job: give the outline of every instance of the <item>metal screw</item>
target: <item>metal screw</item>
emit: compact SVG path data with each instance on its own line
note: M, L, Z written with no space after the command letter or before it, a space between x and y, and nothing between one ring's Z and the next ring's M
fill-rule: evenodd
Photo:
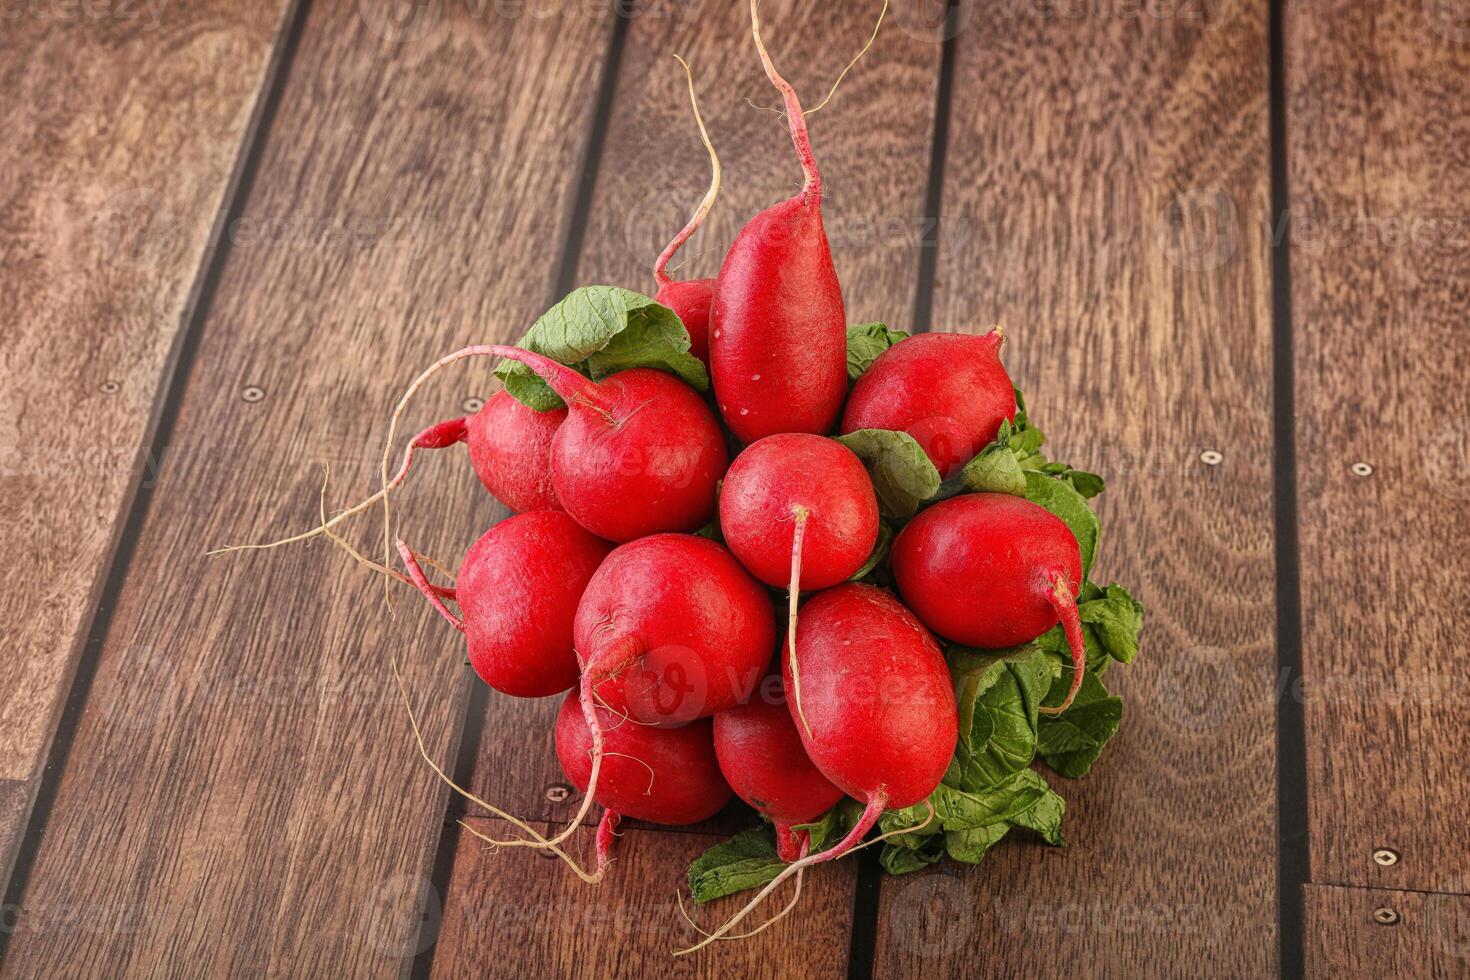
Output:
M1372 915L1374 922L1381 925L1391 926L1399 923L1400 919L1400 915L1395 909L1388 907L1380 907L1375 909Z
M565 802L570 796L570 791L569 787L559 784L555 784L547 788L545 796L548 801L555 803Z
M1375 863L1384 867L1390 867L1396 865L1400 859L1399 853L1391 848L1379 848L1374 850L1372 856Z
M120 383L114 380L105 381L101 386L101 392L108 394L114 394L119 392L121 388Z
M484 399L472 396L465 399L462 404L462 407L466 412L471 414L479 412L484 406Z
M1212 466L1218 466L1223 460L1223 455L1219 452L1215 450L1206 450L1200 453L1200 460L1207 465Z
M1358 477L1365 477L1370 476L1373 472L1373 468L1369 463L1363 462L1355 462L1350 468L1351 472Z
M262 401L265 397L265 393L263 389L254 385L246 386L242 391L241 396L243 400L250 403L254 403Z

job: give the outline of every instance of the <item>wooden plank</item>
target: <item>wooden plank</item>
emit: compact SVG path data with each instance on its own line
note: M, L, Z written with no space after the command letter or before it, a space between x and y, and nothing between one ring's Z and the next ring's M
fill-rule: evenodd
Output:
M1470 797L1470 733L1463 694L1451 668L1470 644L1463 608L1470 596L1464 557L1470 549L1470 388L1470 336L1466 330L1466 282L1470 275L1470 144L1463 122L1470 95L1470 36L1445 5L1410 2L1364 5L1344 1L1290 6L1288 57L1293 304L1296 344L1305 692L1312 875L1321 882L1466 892L1470 847L1450 800ZM1373 862L1375 848L1396 848L1403 860L1386 867Z
M1306 977L1328 979L1346 976L1363 976L1434 980L1450 980L1470 974L1470 896L1317 885L1304 886Z
M1276 968L1273 566L1270 452L1261 435L1272 430L1268 243L1247 224L1269 211L1267 6L1264 2L1175 6L1165 18L1138 6L1062 16L1012 5L969 5L960 12L936 285L935 329L1007 328L1006 360L1055 456L1106 475L1110 489L1099 501L1105 534L1094 579L1125 582L1149 608L1140 661L1109 673L1108 683L1125 698L1125 724L1096 769L1082 781L1050 777L1067 801L1065 850L1009 839L974 870L957 866L882 882L877 975L1041 976L1076 967L1099 976L1196 976L1204 962L1215 975L1264 976ZM1218 467L1200 462L1204 449L1223 454Z
M491 853L468 836L463 840L438 927L434 974L442 977L547 975L551 976L838 977L846 975L856 862L838 862L807 874L799 908L754 939L719 943L690 957L674 959L672 953L700 938L681 917L674 893L682 878L677 873L717 837L632 828L616 842L614 873L598 887L584 885L552 858L513 859ZM734 897L700 908L685 898L687 913L708 930L740 907ZM471 819L472 827L493 836L505 836L510 826L495 820ZM591 852L593 831L583 828L571 840L578 852ZM786 891L772 898L770 912L755 914L754 926L785 906ZM537 826L548 833L552 824Z
M643 16L633 20L619 74L607 145L589 213L585 251L577 274L580 282L610 282L652 293L652 263L667 240L685 223L708 183L708 162L690 114L685 78L671 54L680 52L693 66L703 113L724 168L725 185L705 230L686 246L688 261L677 274L682 278L716 274L729 240L752 215L799 188L800 171L786 131L774 114L752 110L745 98L763 106L777 101L751 42L747 4L695 5L679 16ZM873 50L848 76L831 104L812 118L814 146L830 196L824 214L852 323L885 318L897 327L907 322L914 307L919 259L927 229L924 208L941 48L906 29L900 18L888 23ZM552 723L560 701L520 702L492 696L474 778L481 795L522 817L565 821L573 816L581 798L549 803L546 789L565 783L551 747ZM773 0L762 5L763 32L774 59L809 105L815 105L871 32L880 4L808 4ZM727 814L725 829L750 818ZM802 56L815 43L821 58Z
M27 908L133 909L128 929L94 943L22 918L2 968L6 976L401 975L410 963L382 940L414 926L445 809L441 788L416 757L387 667L390 650L404 656L434 751L448 755L463 709L462 649L420 600L401 593L392 618L384 612L382 586L328 546L207 560L205 548L311 525L324 462L335 464L333 500L351 499L374 486L387 413L408 378L436 355L469 341L513 338L548 302L614 18L577 4L558 16L507 18L448 4L424 33L395 31L360 16L357 2L315 2L181 402L174 446L166 461L32 873ZM416 490L401 497L399 527L417 546L453 560L487 523L492 507L459 453L427 461ZM488 364L435 385L407 425L448 416L488 382ZM371 546L376 531L366 524L352 536Z
M9 625L0 667L0 779L33 782L42 767L138 481L150 478L159 461L144 458L154 426L156 393L172 374L177 340L189 314L246 135L251 130L289 2L245 5L212 2L94 11L37 6L7 9L0 35L0 114L7 128L0 159L0 371L25 382L0 386L0 525L8 530L14 568L26 570L0 590L0 620ZM8 879L15 849L0 848L0 882Z

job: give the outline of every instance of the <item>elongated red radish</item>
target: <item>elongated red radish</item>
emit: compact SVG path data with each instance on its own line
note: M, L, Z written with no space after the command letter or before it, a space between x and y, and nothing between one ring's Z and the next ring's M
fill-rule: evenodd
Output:
M676 726L706 717L748 699L770 660L776 642L774 610L766 592L720 544L694 535L662 534L639 539L614 549L593 576L579 606L574 626L575 643L583 665L579 696L592 740L591 787L578 815L553 841L560 842L584 819L595 796L605 749L594 709L600 706L629 719L628 724Z
M844 584L820 593L807 602L799 627L794 656L801 661L810 734L797 728L807 755L818 770L844 793L866 803L863 814L848 834L833 847L790 863L735 916L685 953L696 950L724 935L787 878L816 863L833 860L855 849L887 807L902 808L925 801L938 785L949 764L958 739L957 709L948 668L935 640L910 612L881 589L861 584ZM786 655L782 675L789 686L791 653Z
M589 533L561 511L535 511L505 519L488 530L468 549L456 576L456 599L463 616L455 616L429 586L414 554L400 540L398 548L413 580L436 610L465 636L471 666L484 681L499 692L521 697L545 697L574 688L580 671L573 645L573 625L578 604L594 573L613 546Z
M757 214L737 235L721 267L714 290L710 340L711 372L718 405L729 428L745 443L780 432L828 433L836 423L846 391L846 313L821 213L822 185L802 108L792 87L776 70L762 42L756 0L751 0L752 33L767 76L783 96L791 136L806 178L800 193Z
M920 334L904 339L879 355L854 386L844 411L841 428L843 433L875 428L906 432L915 438L943 476L952 475L996 437L1001 422L1015 419L1016 405L1014 387L998 356L1004 336L998 329L982 336L955 334Z
M904 528L894 543L891 560L899 591L908 605L935 632L955 642L984 649L1003 649L1029 642L1062 622L1073 660L1071 686L1062 705L1041 710L1057 714L1070 705L1083 679L1085 648L1076 602L1082 574L1081 552L1075 536L1061 519L1027 499L1006 494L980 493L959 495L926 509Z
M721 531L727 545L750 572L768 585L788 588L788 637L794 642L800 591L826 588L846 580L859 570L873 551L879 531L879 509L873 486L863 463L850 449L830 439L810 434L790 433L765 436L741 452L729 469L722 486L719 505ZM799 718L803 715L799 674L793 678L792 701Z
M690 338L690 352L709 367L709 319L715 281L712 277L678 282L668 274L667 267L674 255L702 224L715 202L721 184L721 165L711 142L699 109L690 68L683 58L675 55L686 74L691 103L702 141L711 161L711 183L703 199L688 223L667 245L657 259L653 270L658 289L655 298L657 302L674 310L683 323Z
M714 715L714 746L721 770L736 795L774 823L779 857L787 862L798 860L810 835L793 831L792 826L815 821L843 797L842 791L825 778L810 760L783 697L765 698L762 691L747 702Z
M702 527L714 514L716 485L729 459L718 420L695 390L671 374L646 367L622 371L596 383L571 368L539 354L520 348L501 345L475 345L445 356L420 375L405 393L394 416L395 422L414 393L437 371L461 359L480 356L505 357L530 366L568 405L568 414L551 441L551 471L556 495L563 508L586 529L599 537L620 542L663 531L691 531ZM385 531L392 526L385 514Z

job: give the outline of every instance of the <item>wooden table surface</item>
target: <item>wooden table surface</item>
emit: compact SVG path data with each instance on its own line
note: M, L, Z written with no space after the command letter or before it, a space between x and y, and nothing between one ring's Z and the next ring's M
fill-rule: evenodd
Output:
M1470 975L1469 701L1462 669L1470 636L1470 9L1456 0L1018 0L898 2L874 49L812 125L829 188L826 217L852 320L921 329L1008 328L1008 364L1062 455L1108 476L1099 578L1128 582L1149 608L1143 657L1118 678L1128 717L1099 767L1067 788L1066 849L1008 840L977 867L884 878L869 859L811 873L803 907L760 937L677 962L667 954L690 936L674 902L688 860L749 815L682 830L628 829L611 880L592 889L542 857L484 850L456 821L493 832L496 821L450 798L414 752L386 663L399 652L435 755L482 795L547 826L572 815L549 739L555 703L489 698L465 665L458 637L411 598L384 614L381 585L330 546L207 559L205 549L310 526L325 465L335 506L372 490L389 406L418 367L465 342L510 341L572 284L606 281L649 292L651 258L701 193L707 174L672 53L690 58L727 175L724 193L684 270L711 275L738 224L797 185L799 172L771 103L740 0L642 0L629 11L595 0L175 0L165 3L8 3L0 27L0 366L0 511L12 569L0 594L0 872L8 882L0 934L3 977L624 975L1317 977ZM811 105L867 37L878 3L766 1L772 53ZM428 553L453 557L502 512L478 488L461 455L429 459L397 507L406 531ZM479 365L438 381L410 421L433 421L490 389ZM374 516L349 532L366 547L381 531Z

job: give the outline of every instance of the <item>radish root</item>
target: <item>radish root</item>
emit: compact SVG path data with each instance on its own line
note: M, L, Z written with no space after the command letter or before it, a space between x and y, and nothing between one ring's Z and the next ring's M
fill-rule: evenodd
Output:
M747 932L719 937L720 941L729 941L749 938L765 930L791 913L796 907L801 897L804 877L804 869L796 874L794 891L788 903L782 910L760 925ZM710 938L711 934L695 923L686 910L683 901L682 890L676 890L676 897L680 914L691 927L702 936ZM803 842L797 859L806 857L808 852L809 836Z
M791 568L789 584L788 626L787 632L793 691L792 695L798 717L808 736L812 736L812 729L804 714L801 701L799 666L797 657L796 640L802 559L805 533L810 513L805 507L799 506L794 508L795 518L791 558Z
M654 270L654 279L661 289L672 281L666 269L674 255L699 228L712 208L720 190L722 175L721 164L709 136L699 108L690 66L680 55L673 56L685 70L690 99L702 142L709 156L711 165L711 183L704 197L688 223L668 244L657 258Z
M787 124L805 176L805 182L802 192L808 200L821 201L821 177L815 161L805 116L797 96L793 88L776 69L761 37L758 10L758 0L751 0L750 5L753 38L767 77L782 95L786 110Z
M1043 707L1039 709L1041 713L1052 715L1060 714L1070 707L1081 685L1086 665L1085 642L1076 602L1076 597L1063 578L1057 577L1046 596L1056 611L1065 633L1071 653L1073 674L1068 692L1061 705L1054 707Z
M849 63L834 82L826 96L818 105L806 111L807 117L819 111L831 101L841 83L854 66L864 57L874 44L889 7L889 0L885 0L870 37L865 45Z

